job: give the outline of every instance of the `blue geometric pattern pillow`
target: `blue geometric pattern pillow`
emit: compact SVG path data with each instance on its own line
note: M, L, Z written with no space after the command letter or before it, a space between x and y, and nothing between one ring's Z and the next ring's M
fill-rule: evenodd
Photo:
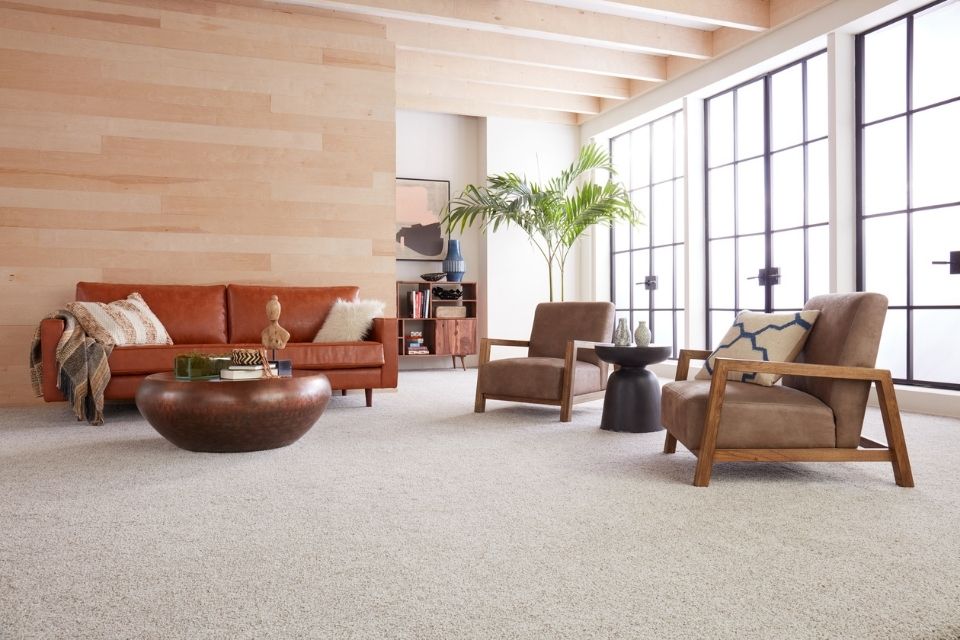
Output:
M711 353L703 369L696 375L696 379L709 379L713 372L713 365L716 358L721 357L745 360L776 361L792 362L801 351L820 311L812 310L788 313L760 313L747 311L741 312L716 349ZM734 372L727 379L769 386L774 384L782 377L775 374Z

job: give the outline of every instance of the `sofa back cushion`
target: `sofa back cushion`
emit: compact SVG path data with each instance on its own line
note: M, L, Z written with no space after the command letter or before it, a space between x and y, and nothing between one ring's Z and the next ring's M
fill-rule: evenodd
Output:
M227 286L227 306L229 314L229 338L231 343L260 343L261 333L268 323L265 308L272 295L277 295L281 308L279 324L291 334L290 342L312 342L337 299L352 301L358 299L360 288L353 286L318 287L297 287L246 285L232 285Z
M203 344L226 343L228 338L225 295L226 289L223 285L200 286L186 285L148 285L86 282L78 282L76 289L76 300L82 302L97 302L108 303L125 298L133 292L139 292L146 303L160 321L175 344Z

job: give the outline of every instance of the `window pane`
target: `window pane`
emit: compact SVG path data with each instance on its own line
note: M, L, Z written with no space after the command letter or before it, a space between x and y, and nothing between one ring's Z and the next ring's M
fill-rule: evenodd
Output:
M683 244L674 246L674 256L675 274L674 278L675 290L675 303L678 308L685 307L685 252L685 248Z
M736 121L737 127L736 138L737 158L742 159L760 155L764 150L764 84L762 79L736 90Z
M630 175L629 171L630 165L630 143L631 135L628 133L619 136L611 140L611 157L616 173L616 179L624 184L629 189Z
M746 278L757 276L759 270L765 266L765 246L764 235L738 238L739 290L738 309L748 309L762 312L765 308L765 288L760 286L758 279L749 280Z
M717 347L729 328L733 325L736 315L734 312L726 311L715 311L710 313L710 343L709 345L712 349Z
M649 184L650 174L650 126L645 126L634 130L631 135L632 139L631 158L631 187L635 189Z
M913 122L913 160L912 207L921 207L956 202L960 201L960 180L957 175L960 171L960 101L916 113ZM955 75L960 75L960 70L955 70Z
M674 125L675 163L674 176L679 177L685 175L685 138L684 125L685 121L683 112L675 113L673 119Z
M685 239L685 217L683 213L686 209L684 179L679 177L674 183L675 199L675 208L676 212L674 218L675 225L674 232L675 242L682 243Z
M653 319L653 327L651 341L655 345L669 346L673 346L674 333L673 329L674 315L672 311L656 311L652 313Z
M661 245L673 243L674 214L673 203L674 187L672 182L664 182L653 187L653 198L651 218L653 222L651 231L653 245Z
M632 232L631 227L628 223L622 222L617 222L613 228L613 237L612 241L613 251L618 251L630 249L630 240Z
M734 211L733 166L726 166L708 171L708 188L709 192L708 207L708 215L709 237L713 238L734 235Z
M651 218L651 209L649 188L643 188L636 191L632 194L632 198L634 205L640 209L645 214L643 223L638 225L634 225L632 234L633 238L633 248L641 248L648 247L650 243L650 227L649 222Z
M907 268L906 247L907 243L906 224L906 214L894 215L863 220L864 274L864 290L882 293L887 296L890 304L895 306L906 305L906 276Z
M687 347L685 320L685 312L679 310L675 315L676 319L675 326L675 345L674 356L675 358L678 354L679 349Z
M623 253L614 255L614 271L612 275L612 279L614 283L614 297L613 301L616 308L622 309L626 309L630 307L630 293L631 283L630 279L631 273L629 253Z
M709 274L710 296L709 307L714 308L726 308L731 309L735 308L734 283L735 277L734 264L735 266L734 239L726 239L709 242Z
M864 67L863 76L864 106L864 122L870 122L883 117L906 112L906 20L901 20L884 28L866 35L864 39L863 52Z
M901 379L907 379L906 360L906 310L888 310L885 319L877 360L877 367L891 370L893 377Z
M931 262L949 260L950 251L960 251L960 207L914 212L912 221L913 241L913 304L921 306L926 305L960 305L960 276L949 274L949 265L936 265Z
M901 118L865 127L863 133L864 142L863 161L863 207L865 215L882 212L902 210L906 208L907 181L906 176L906 139L905 118Z
M804 289L804 233L802 229L782 232L772 234L772 264L780 269L781 277L780 284L773 286L773 308L778 309L788 309L801 308L805 302Z
M960 325L960 310L914 310L913 315L914 322L913 341L913 377L917 380L932 381L955 384L960 383L960 369L957 365L960 354L960 342L956 338L957 329Z
M660 182L672 178L674 169L674 159L673 126L672 117L667 117L654 122L652 126L653 162L652 168L653 176L653 182Z
M771 197L772 229L782 229L796 227L803 225L804 186L803 181L804 176L803 165L803 147L796 147L789 150L775 153L771 155Z
M913 107L918 108L960 95L960 74L957 69L957 62L960 58L960 4L948 2L928 9L914 18L913 69Z
M829 221L829 169L828 146L827 139L810 144L807 148L807 224L815 224Z
M645 309L649 308L650 300L649 292L644 287L644 280L647 275L652 275L650 265L650 254L649 250L634 251L633 270L632 278L627 284L633 287L634 293L633 304L633 308L638 309Z
M733 94L730 92L711 99L707 101L707 111L708 117L707 128L708 166L712 167L733 161Z
M807 61L807 140L812 140L826 136L828 132L828 110L827 89L828 85L827 62L827 54L821 54Z
M674 248L669 246L653 250L654 268L652 273L658 277L658 288L653 292L654 308L665 309L672 309L674 305L673 301L674 273Z
M829 257L830 253L829 242L829 226L824 225L809 228L807 232L808 278L808 299L818 295L830 293L829 268Z
M803 142L803 113L802 64L797 64L771 76L771 150L776 150Z
M745 234L763 232L765 228L765 199L764 166L762 157L737 164L737 234Z

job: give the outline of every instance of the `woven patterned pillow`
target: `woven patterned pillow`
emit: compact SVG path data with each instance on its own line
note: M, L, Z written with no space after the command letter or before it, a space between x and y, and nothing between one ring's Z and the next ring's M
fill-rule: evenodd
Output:
M351 301L337 300L314 339L313 342L349 342L362 340L369 332L372 326L372 322L375 317L383 317L385 303L375 300L365 300Z
M102 343L118 346L148 344L173 344L172 340L161 322L151 310L139 293L133 292L125 299L109 303L89 302L73 302L66 305L66 309L75 316L87 335Z
M789 313L774 313L770 314L745 311L741 312L716 349L711 353L703 369L696 375L696 379L709 379L713 371L713 363L717 357L747 360L776 361L791 362L800 353L819 314L816 310ZM735 372L728 375L728 379L768 386L775 384L782 377L776 374Z

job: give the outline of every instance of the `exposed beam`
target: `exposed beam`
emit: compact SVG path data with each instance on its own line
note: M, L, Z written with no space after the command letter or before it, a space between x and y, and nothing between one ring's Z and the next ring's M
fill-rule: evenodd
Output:
M578 123L576 114L566 112L542 110L486 103L460 98L441 98L409 95L402 93L398 93L397 100L397 109L406 109L482 117L500 117L531 120L553 123L574 125Z
M763 31L770 27L771 0L590 0L590 4L595 5L598 10L621 11L635 11L636 16L650 19L665 18L698 23L708 26L726 27L751 31ZM550 5L558 0L531 0Z
M398 73L396 79L397 93L412 96L456 98L470 99L493 104L578 113L595 114L600 113L600 103L598 98L569 94L564 94L530 89L498 86L468 82L464 80L434 78L420 75Z
M511 35L402 21L386 20L388 38L396 44L398 49L430 51L489 60L495 60L627 78L636 80L661 81L666 78L666 58L644 54L542 40L535 40Z
M631 81L627 79L526 65L407 50L399 50L396 56L396 68L398 73L424 75L432 77L457 79L486 84L526 88L615 99L623 99L631 96L632 83L641 81ZM655 83L642 83L649 86Z
M516 1L488 0L451 1L446 0L296 0L295 4L302 4L346 12L412 21L497 31L505 31L534 38L555 39L583 44L661 55L674 55L697 58L709 58L712 54L712 34L706 31L673 25L557 6Z

